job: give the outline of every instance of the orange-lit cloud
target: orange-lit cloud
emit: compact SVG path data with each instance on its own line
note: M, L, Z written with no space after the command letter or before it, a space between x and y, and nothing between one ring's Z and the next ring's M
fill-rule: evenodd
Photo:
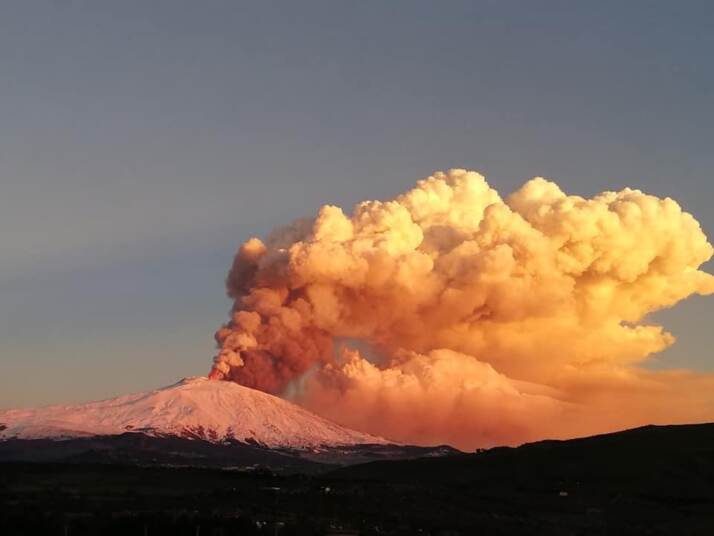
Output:
M254 238L242 245L228 278L228 290L235 303L231 321L215 334L220 348L211 374L214 378L230 380L275 393L289 391L298 402L341 423L406 442L449 443L465 448L595 432L653 421L672 422L714 419L714 377L684 372L650 372L638 366L650 355L672 344L675 338L660 327L644 323L647 314L674 304L692 294L714 294L714 277L698 269L714 253L696 220L671 199L660 199L635 190L603 193L591 199L565 195L555 183L537 177L503 200L479 173L453 169L419 181L415 188L389 202L369 201L358 204L350 217L334 206L323 206L314 220L303 220L273 233L265 242ZM357 339L366 356L348 346Z

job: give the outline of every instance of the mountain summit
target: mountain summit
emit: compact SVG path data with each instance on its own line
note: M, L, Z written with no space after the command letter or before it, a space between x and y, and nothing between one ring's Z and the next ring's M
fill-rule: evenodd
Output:
M221 443L228 441L236 441L255 444L269 448L305 449L319 447L336 447L356 445L389 445L385 439L345 428L311 413L292 403L272 395L230 382L210 380L204 377L185 378L174 385L144 393L128 395L102 401L70 406L51 406L34 409L0 411L0 439L66 439L83 437L116 435L134 432L161 437L172 436Z

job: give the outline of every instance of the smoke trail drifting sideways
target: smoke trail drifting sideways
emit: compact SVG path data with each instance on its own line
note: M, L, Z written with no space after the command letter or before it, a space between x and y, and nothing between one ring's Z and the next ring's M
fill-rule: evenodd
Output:
M670 198L660 199L632 189L603 193L591 199L565 195L555 183L536 177L504 200L475 171L453 170L419 181L415 188L389 202L369 201L358 204L350 217L334 206L323 206L314 220L303 220L277 231L264 242L253 237L240 247L227 281L229 295L235 300L231 320L215 334L220 348L210 376L280 394L293 380L301 379L296 401L341 423L401 440L422 443L448 442L465 447L591 432L653 420L672 421L714 419L714 378L683 372L653 373L637 367L647 356L674 343L673 335L642 321L649 312L670 306L693 294L714 294L714 277L698 269L714 253L697 221ZM336 350L336 341L362 339L372 350L369 360L350 349Z

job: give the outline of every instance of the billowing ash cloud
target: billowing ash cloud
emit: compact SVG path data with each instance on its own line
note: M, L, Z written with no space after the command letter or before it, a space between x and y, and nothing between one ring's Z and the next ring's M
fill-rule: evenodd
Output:
M350 217L336 206L323 206L314 220L303 220L275 232L264 242L254 237L241 246L227 280L229 294L235 301L231 320L215 334L220 348L210 375L274 393L289 392L297 402L342 424L399 440L420 443L448 442L464 448L523 441L546 436L562 437L657 421L671 422L714 419L714 378L681 371L651 372L637 366L649 356L673 343L674 336L646 322L646 314L672 305L692 294L714 294L714 277L698 269L714 252L696 220L671 199L660 199L632 189L603 193L591 199L567 195L554 183L537 177L503 200L478 173L456 169L431 176L391 202L369 201L358 204Z

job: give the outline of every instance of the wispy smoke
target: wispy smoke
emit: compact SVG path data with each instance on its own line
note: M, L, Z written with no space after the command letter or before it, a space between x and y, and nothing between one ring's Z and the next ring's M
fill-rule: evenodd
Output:
M697 221L670 198L660 199L632 189L603 193L591 199L565 195L555 183L536 177L504 200L475 171L453 170L419 181L415 188L389 202L369 201L358 204L350 217L334 206L323 206L314 220L304 220L274 232L265 242L253 237L241 246L227 280L229 295L235 300L232 319L215 334L220 348L210 376L277 393L289 390L298 402L345 425L399 440L422 443L448 442L467 448L498 443L513 443L545 436L566 436L653 421L714 419L714 378L685 372L650 372L637 365L674 342L673 335L645 322L647 314L674 304L692 294L714 294L714 277L698 269L714 253ZM357 339L364 355L350 344Z

